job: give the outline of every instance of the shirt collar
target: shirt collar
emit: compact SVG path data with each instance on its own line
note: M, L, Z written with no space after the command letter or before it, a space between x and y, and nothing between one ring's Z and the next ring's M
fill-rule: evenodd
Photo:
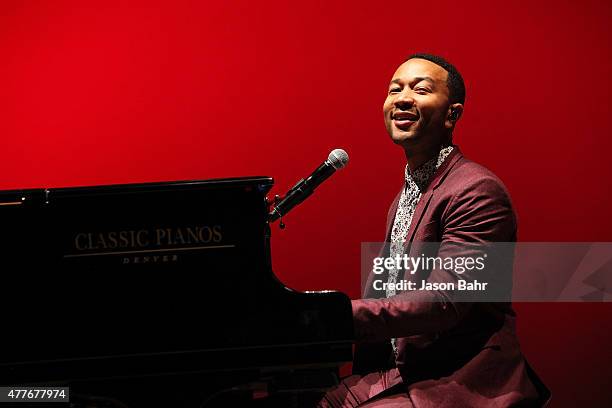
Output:
M423 191L426 187L429 181L433 175L450 154L453 150L454 146L450 145L441 149L436 157L434 157L413 171L411 173L408 163L405 168L405 179L408 186L409 186L413 183L418 186L419 190Z

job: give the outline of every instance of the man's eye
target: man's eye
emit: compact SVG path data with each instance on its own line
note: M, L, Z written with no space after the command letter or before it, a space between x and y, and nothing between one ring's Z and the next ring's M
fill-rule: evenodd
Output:
M401 91L400 90L399 88L392 88L390 89L389 90L389 94L397 93Z
M420 88L415 88L414 91L420 94L426 94L430 92L429 90L425 88L419 87Z

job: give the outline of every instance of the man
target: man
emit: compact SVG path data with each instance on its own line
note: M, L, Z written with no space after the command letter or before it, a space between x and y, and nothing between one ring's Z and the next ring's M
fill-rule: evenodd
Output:
M319 403L320 407L487 407L542 406L549 397L548 391L533 372L521 354L514 330L514 313L509 303L458 301L451 292L443 290L413 291L395 291L393 284L404 278L402 270L391 267L386 273L375 277L388 283L382 296L373 290L373 274L364 288L364 299L352 301L356 341L353 375L343 380L339 387L327 393ZM455 67L442 58L426 54L414 54L395 71L383 108L386 127L392 141L404 149L407 160L404 186L391 206L388 217L386 240L390 244L386 254L391 257L407 254L418 256L422 248L418 243L435 242L436 255L441 258L472 254L467 244L483 245L494 242L514 242L516 238L516 218L507 192L501 181L488 170L464 157L458 147L452 144L452 133L464 110L465 90L463 79ZM456 283L459 276L453 271L438 266L420 273L426 283ZM511 275L511 265L501 263L495 273Z

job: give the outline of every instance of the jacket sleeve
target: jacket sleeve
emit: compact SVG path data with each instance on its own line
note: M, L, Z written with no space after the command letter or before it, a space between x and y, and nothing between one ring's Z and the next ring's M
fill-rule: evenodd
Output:
M468 245L496 242L511 242L516 240L516 219L507 194L501 182L492 176L476 178L470 182L465 183L462 188L449 202L441 218L441 238L437 256L444 259L448 257L465 257L481 255L482 245ZM404 291L390 298L353 300L352 304L356 341L376 341L422 334L431 334L448 330L457 325L474 304L467 301L458 301L452 294L442 290L429 290L425 291ZM454 271L441 268L434 268L426 279L429 283L456 283L458 279L473 280L479 278L478 272L469 272L459 276ZM497 273L489 268L485 268L486 274ZM510 275L512 266L510 261Z

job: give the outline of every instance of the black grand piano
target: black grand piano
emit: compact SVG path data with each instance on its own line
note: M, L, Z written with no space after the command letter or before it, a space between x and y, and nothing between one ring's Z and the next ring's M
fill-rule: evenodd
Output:
M68 188L0 191L0 263L2 270L2 346L0 350L0 386L49 385L70 386L71 396L103 395L123 402L130 407L149 406L239 406L236 394L263 391L259 396L321 392L336 383L338 367L352 358L353 327L349 297L339 292L301 292L289 289L276 278L271 268L269 212L266 195L274 183L268 176L228 179Z

